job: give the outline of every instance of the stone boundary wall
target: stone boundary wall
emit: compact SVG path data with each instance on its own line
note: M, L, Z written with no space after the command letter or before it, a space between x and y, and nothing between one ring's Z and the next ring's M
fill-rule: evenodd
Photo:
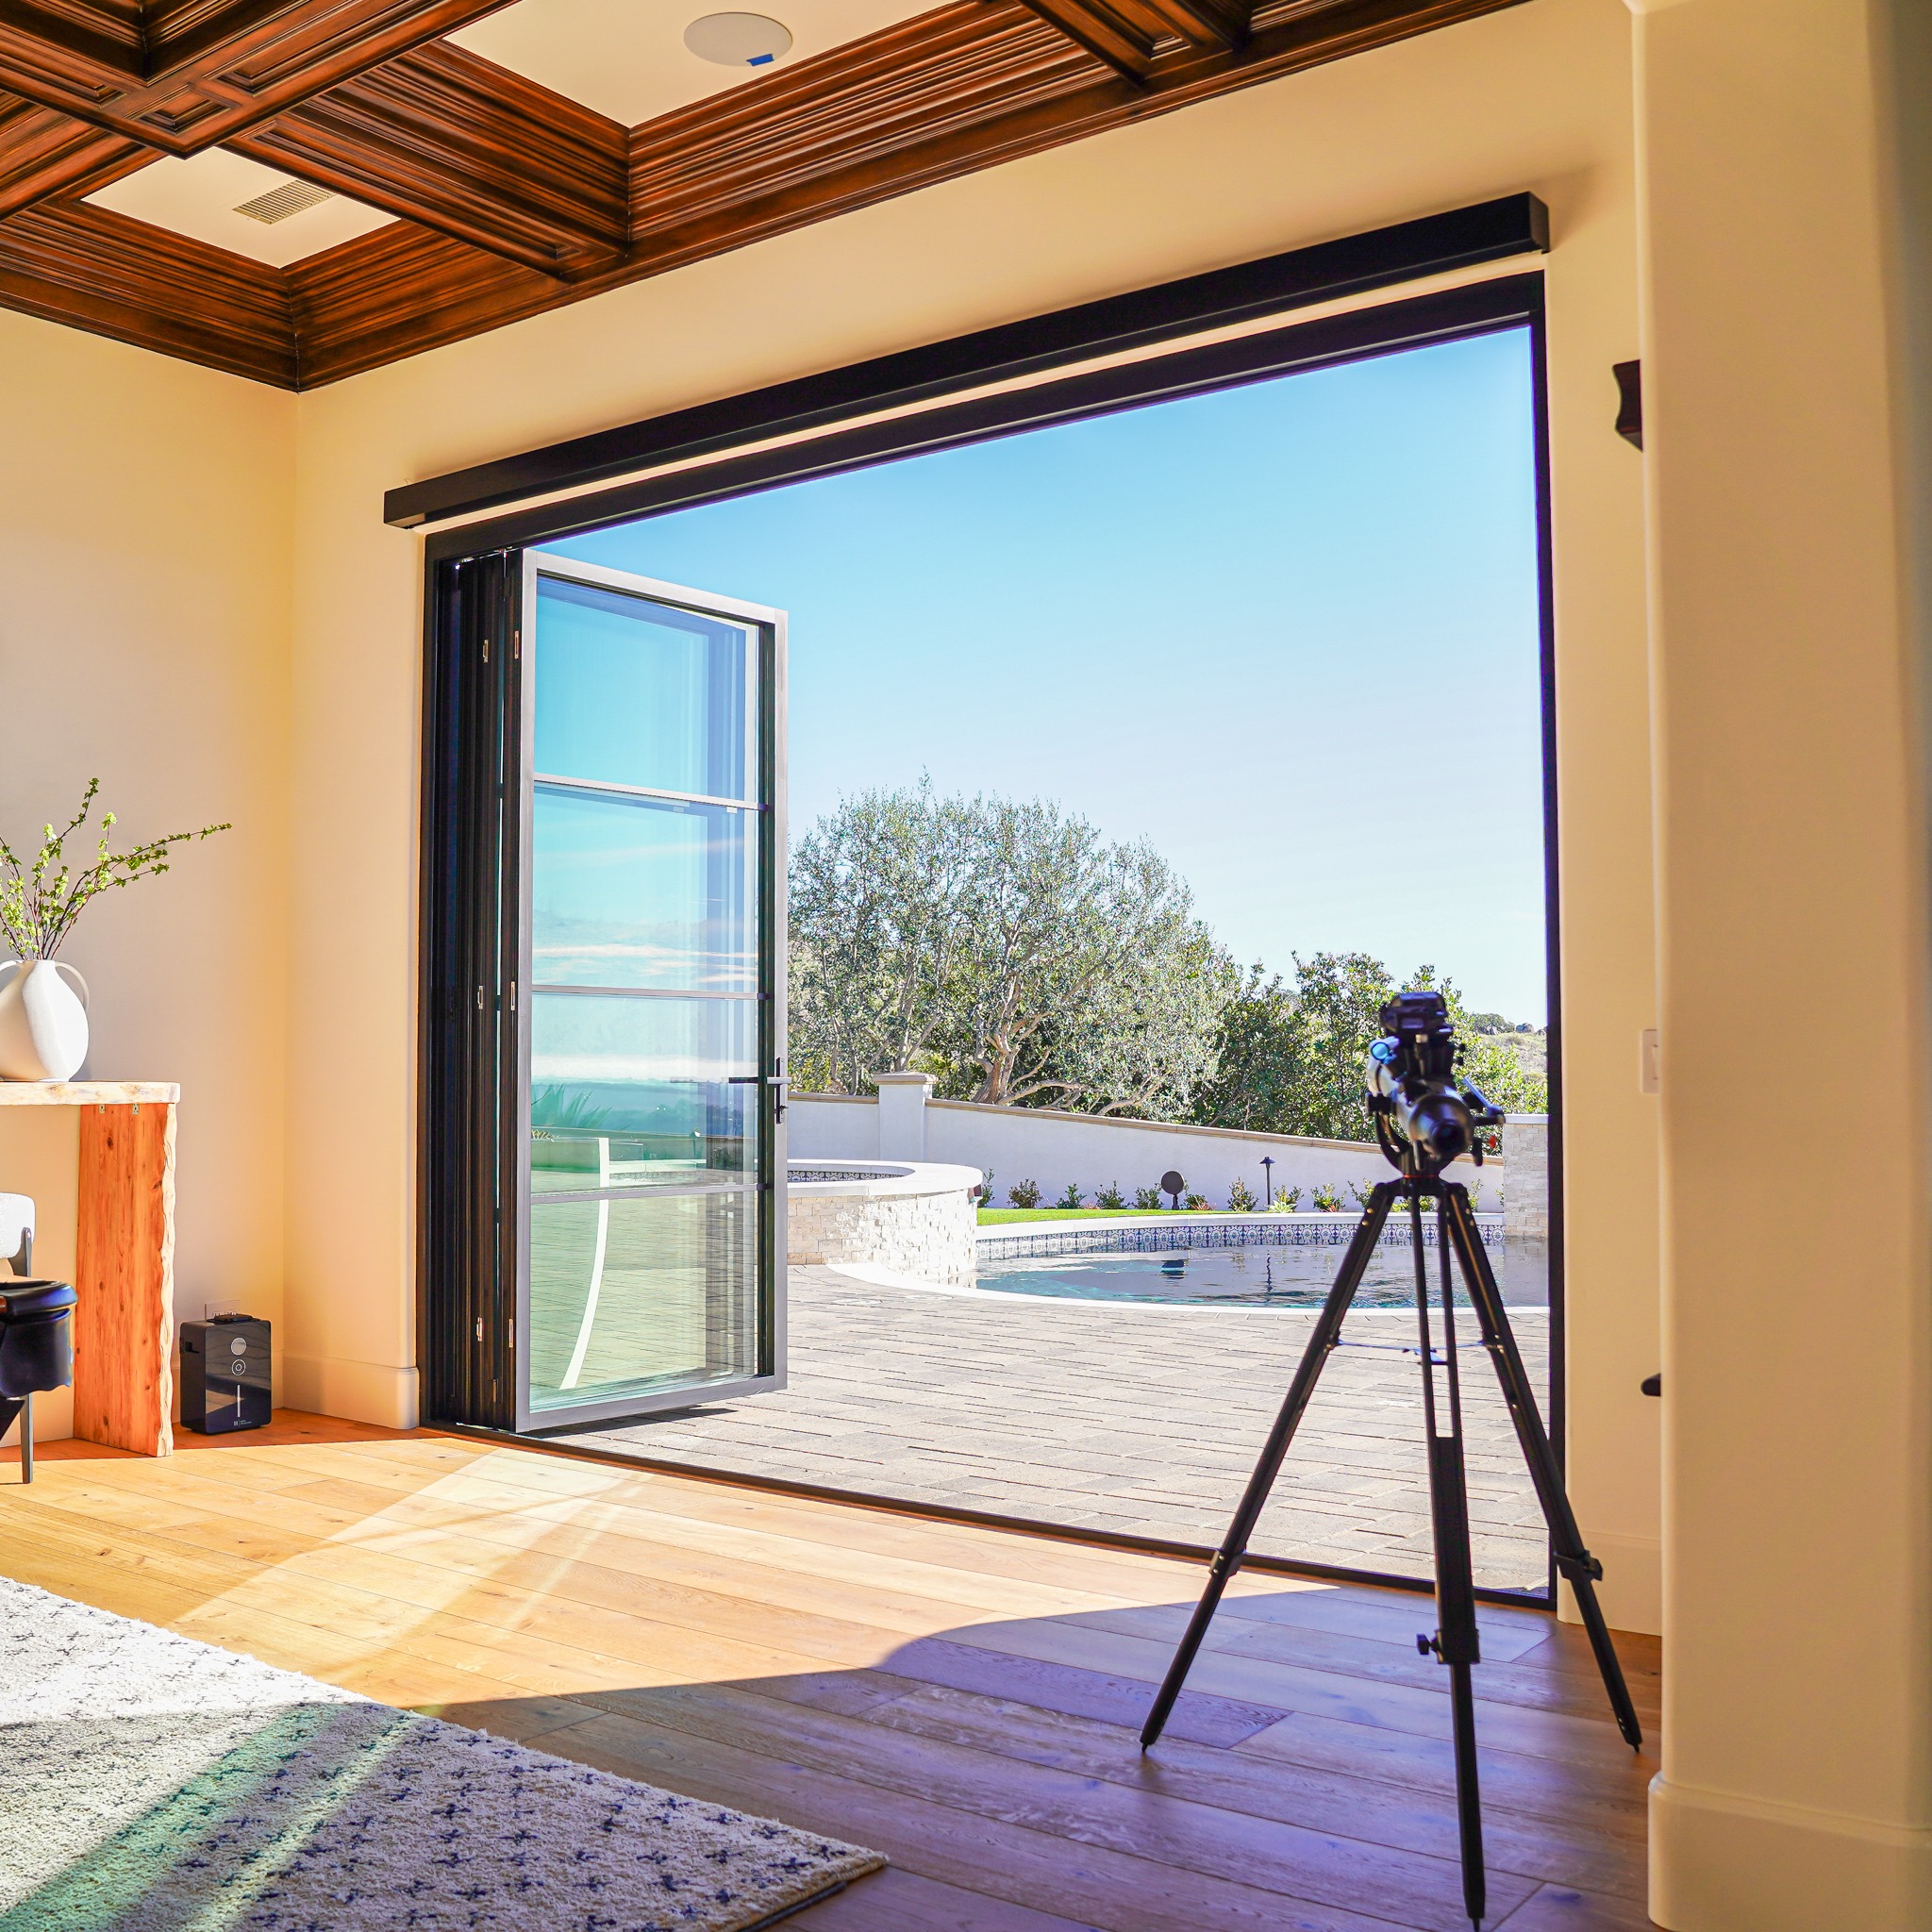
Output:
M793 1264L871 1263L943 1284L970 1284L974 1277L976 1217L981 1175L970 1167L923 1163L868 1163L805 1159L791 1161L787 1191L787 1259ZM826 1173L841 1174L838 1179L803 1178Z
M1550 1230L1548 1171L1548 1119L1544 1114L1507 1114L1501 1139L1512 1181L1504 1202L1509 1234L1514 1238L1534 1241L1548 1241Z
M1302 1191L1298 1208L1308 1209L1316 1187L1328 1187L1352 1207L1351 1185L1365 1188L1391 1172L1378 1148L1372 1144L1108 1118L1045 1109L933 1100L926 1075L884 1075L880 1100L793 1092L788 1099L789 1151L795 1158L931 1161L963 1164L993 1175L991 1205L1006 1206L1012 1184L1028 1178L1040 1186L1041 1206L1051 1205L1072 1182L1091 1205L1097 1190L1117 1183L1130 1205L1138 1189L1157 1186L1164 1172L1175 1170L1214 1207L1224 1206L1237 1178L1244 1181L1257 1202L1265 1202L1264 1184ZM1449 1173L1469 1187L1478 1211L1498 1209L1505 1195L1505 1163L1492 1158L1479 1170L1467 1160L1456 1162Z

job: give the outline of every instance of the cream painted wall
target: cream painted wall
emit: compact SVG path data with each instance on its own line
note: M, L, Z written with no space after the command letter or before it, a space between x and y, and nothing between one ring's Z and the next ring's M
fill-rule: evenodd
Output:
M93 774L127 841L228 819L236 829L182 852L168 874L96 901L63 951L92 986L92 1074L179 1081L176 1312L196 1319L209 1300L279 1319L283 1273L283 1131L287 956L289 612L296 403L292 396L9 312L0 325L0 835L33 845L45 820L65 821ZM15 1167L32 1174L47 1203L41 1255L50 1266L72 1255L73 1116L15 1118L0 1152L0 1188Z
M1907 324L1924 337L1926 287L1900 280L1899 258L1924 247L1925 182L1903 204L1886 135L1927 112L1922 0L1686 0L1641 16L1647 455L1658 789L1664 1216L1666 1588L1664 1760L1652 1795L1652 1914L1673 1932L1917 1932L1932 1924L1932 1240L1927 1190L1927 914L1923 705L1927 613L1910 595L1926 510L1905 494L1910 414L1932 400L1906 390ZM1792 1218L1790 1191L1767 1155L1788 1122L1804 1136L1817 1196L1857 1204L1823 1240ZM1789 1039L1849 1025L1868 1051L1807 1057L1795 1078L1779 1079ZM1918 35L1916 75L1894 74L1887 40L1893 13Z
M1655 1108L1637 1089L1637 1034L1654 1022L1640 457L1614 435L1611 364L1637 349L1628 18L1617 0L1532 0L1529 5L896 200L306 395L301 399L294 705L288 1341L291 1393L315 1405L382 1423L412 1418L414 861L421 609L420 540L381 525L384 489L461 464L1029 313L1528 187L1552 206L1557 245L1548 259L1555 472L1572 1283L1571 1464L1583 1525L1610 1566L1605 1594L1613 1622L1654 1630L1657 1616L1657 1415L1637 1386L1657 1366Z

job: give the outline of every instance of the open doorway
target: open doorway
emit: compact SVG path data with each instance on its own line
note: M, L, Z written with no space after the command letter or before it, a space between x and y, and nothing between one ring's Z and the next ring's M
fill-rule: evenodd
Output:
M789 640L789 724L679 686L700 736L772 734L771 795L690 778L617 801L608 777L520 765L553 830L512 827L526 1012L664 1030L674 1006L716 1033L735 997L758 1039L697 1052L691 1039L545 1044L541 1017L522 1022L520 1303L527 1338L513 1423L641 1457L1175 1544L1216 1541L1370 1182L1380 1176L1358 1077L1387 992L1424 980L1451 990L1470 1071L1514 1117L1494 1162L1468 1177L1531 1365L1555 1411L1560 1350L1560 1208L1549 1196L1557 1002L1538 320L1519 312L1394 352L1193 385L1019 431L705 498L545 541L514 559L525 608L543 581L572 615L592 591ZM1378 1575L1424 1572L1429 1530L1402 1249L1377 1267L1255 1545L1258 1553ZM1540 1591L1548 1547L1500 1400L1473 1374L1471 1491L1479 1583ZM685 892L683 952L742 985L612 989L608 963L663 952L651 921ZM656 1230L614 1242L614 1219L719 1212L738 1187L738 1273ZM628 1362L679 1266L691 1368ZM724 817L759 825L766 910L718 941L720 906L749 890ZM675 838L633 840L621 813L678 816ZM622 715L620 676L586 713L593 736ZM591 931L626 894L633 929Z

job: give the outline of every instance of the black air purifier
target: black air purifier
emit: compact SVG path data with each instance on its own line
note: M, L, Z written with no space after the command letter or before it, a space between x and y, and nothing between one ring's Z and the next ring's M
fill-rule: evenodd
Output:
M183 1324L180 1331L181 1367L181 1423L199 1433L225 1433L264 1426L272 1418L270 1324L266 1321L236 1313Z

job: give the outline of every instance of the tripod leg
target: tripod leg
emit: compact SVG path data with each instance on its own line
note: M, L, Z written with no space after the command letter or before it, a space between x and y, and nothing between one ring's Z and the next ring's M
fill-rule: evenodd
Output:
M1459 1662L1451 1667L1451 1691L1461 1864L1465 1909L1474 1925L1479 1927L1486 1913L1486 1885L1471 1665Z
M1549 1530L1556 1568L1571 1583L1620 1732L1634 1750L1641 1747L1641 1729L1594 1590L1603 1568L1585 1547L1492 1273L1463 1187L1448 1183L1443 1190L1446 1213L1459 1262Z
M1438 1630L1434 1640L1420 1635L1417 1648L1450 1666L1456 1779L1465 1906L1472 1922L1479 1925L1487 1906L1471 1666L1479 1660L1479 1641L1475 1618L1462 1444L1459 1435L1431 1437L1428 1458L1437 1575Z
M1253 1532L1326 1358L1338 1341L1341 1326L1366 1269L1400 1186L1391 1180L1374 1187L1304 1353L1294 1377L1226 1534L1210 1563L1208 1580L1141 1734L1143 1751L1158 1740L1226 1587L1241 1565Z
M1471 1668L1480 1660L1479 1633L1475 1616L1452 1280L1441 1222L1437 1224L1441 1271L1445 1403L1438 1403L1428 1317L1427 1270L1421 1241L1420 1196L1411 1208L1438 1619L1436 1636L1418 1635L1418 1650L1449 1667L1464 1907L1477 1927L1486 1912L1486 1877L1483 1852L1477 1757ZM1449 1427L1441 1429L1444 1407Z

